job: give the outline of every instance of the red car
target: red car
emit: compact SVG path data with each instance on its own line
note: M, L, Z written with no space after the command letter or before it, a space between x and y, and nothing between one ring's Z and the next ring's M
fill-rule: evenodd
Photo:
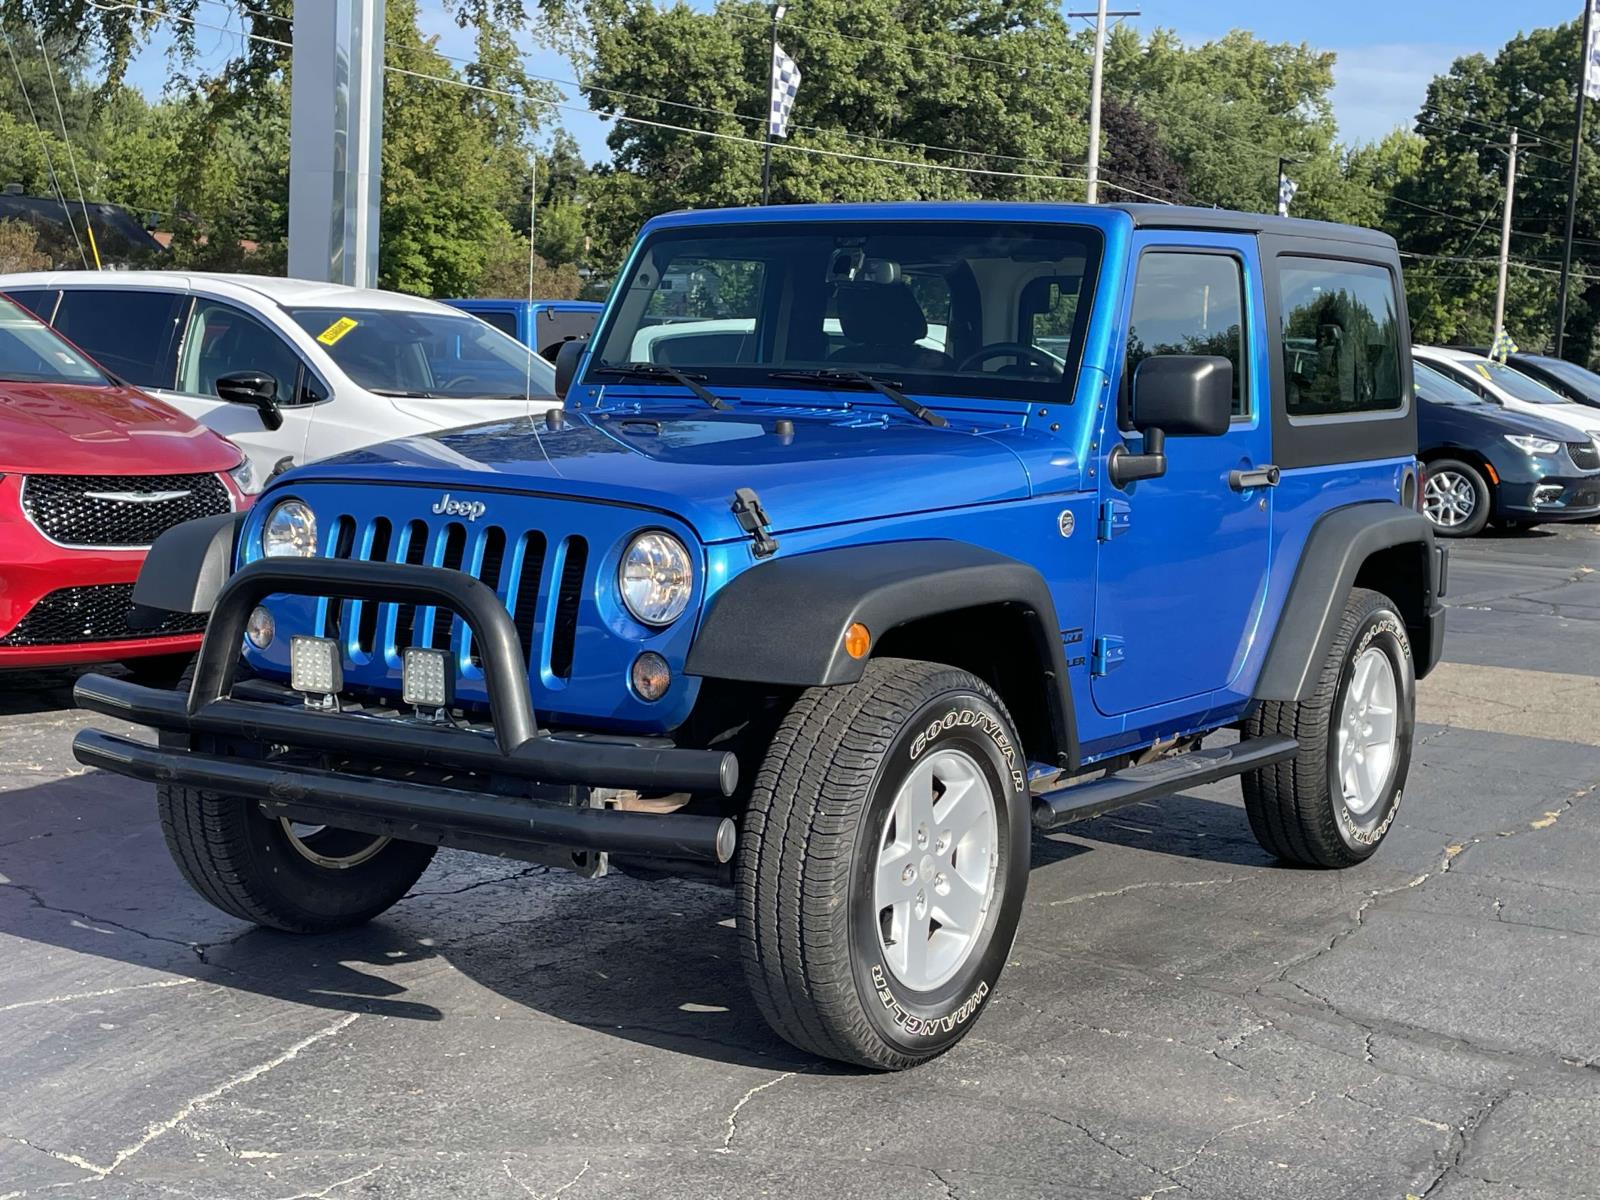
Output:
M121 660L159 672L197 649L205 617L132 611L131 591L147 549L161 532L187 519L239 509L250 503L234 476L244 464L236 446L173 409L109 377L84 354L29 313L0 298L0 669Z

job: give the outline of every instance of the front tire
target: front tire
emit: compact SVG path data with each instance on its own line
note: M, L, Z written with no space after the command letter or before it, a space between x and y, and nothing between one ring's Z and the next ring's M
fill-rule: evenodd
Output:
M1493 515L1494 497L1481 471L1472 465L1458 460L1438 459L1428 465L1423 491L1423 512L1439 535L1450 537L1472 537L1481 533Z
M219 909L243 920L287 932L320 933L361 925L390 907L408 892L433 857L435 847L330 828L303 827L266 815L255 802L248 799L163 784L156 789L163 835L181 873L198 894Z
M1289 735L1300 741L1296 757L1243 775L1243 795L1251 828L1262 847L1282 860L1308 866L1340 869L1360 862L1374 854L1397 814L1409 767L1414 729L1415 687L1414 666L1405 625L1388 596L1360 588L1352 590L1312 696L1299 702L1262 702L1245 724L1246 737Z
M805 691L781 724L755 782L743 829L736 881L742 959L748 983L768 1024L793 1045L820 1056L878 1069L904 1069L937 1056L965 1036L995 985L1015 936L1027 882L1030 830L1025 760L1010 717L994 692L976 677L949 666L884 658L870 663L858 684Z

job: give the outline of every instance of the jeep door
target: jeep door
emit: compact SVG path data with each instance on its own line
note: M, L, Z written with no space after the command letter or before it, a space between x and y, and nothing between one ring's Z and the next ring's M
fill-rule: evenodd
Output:
M1233 363L1233 419L1221 436L1167 438L1165 475L1118 488L1099 470L1101 511L1090 691L1098 712L1119 715L1208 694L1227 685L1238 673L1258 622L1267 582L1272 504L1269 486L1233 486L1230 475L1270 464L1265 316L1258 251L1251 236L1153 230L1138 232L1132 241L1124 358L1110 370L1120 403L1108 406L1099 442L1102 458L1120 442L1138 452L1143 439L1129 423L1132 373L1142 360L1155 355L1216 355Z

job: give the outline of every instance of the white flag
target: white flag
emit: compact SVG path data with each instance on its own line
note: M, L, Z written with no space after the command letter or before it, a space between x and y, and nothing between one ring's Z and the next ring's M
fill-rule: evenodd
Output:
M769 131L772 137L786 137L789 119L801 79L801 73L797 65L780 46L774 43L771 73Z
M1584 90L1589 98L1600 101L1600 0L1593 0L1593 12L1590 19L1591 35L1589 44L1585 49L1583 84Z

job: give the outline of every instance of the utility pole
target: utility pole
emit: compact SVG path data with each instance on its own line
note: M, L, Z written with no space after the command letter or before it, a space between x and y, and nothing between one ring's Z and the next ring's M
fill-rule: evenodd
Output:
M1570 181L1554 340L1554 357L1562 358L1568 305L1576 213L1580 180L1582 138L1591 79L1591 57L1595 43L1594 21L1596 9L1600 4L1593 0L1584 0L1585 8L1580 47L1574 140L1572 148Z
M1494 316L1494 335L1491 347L1491 355L1498 353L1504 331L1504 323L1508 270L1517 167L1519 134L1513 129L1510 137L1504 209L1499 259L1498 278Z
M762 205L767 205L770 201L771 152L773 139L771 112L769 114L764 140L762 171ZM786 12L786 5L779 4L774 6L772 13L769 62L769 109L772 83L770 75L778 53L778 43L779 25Z
M1088 151L1086 165L1086 201L1090 204L1098 204L1100 142L1101 138L1103 75L1106 24L1108 17L1131 17L1140 15L1140 10L1123 10L1108 12L1107 0L1099 0L1095 12L1068 12L1069 18L1095 18L1095 29L1091 86Z

